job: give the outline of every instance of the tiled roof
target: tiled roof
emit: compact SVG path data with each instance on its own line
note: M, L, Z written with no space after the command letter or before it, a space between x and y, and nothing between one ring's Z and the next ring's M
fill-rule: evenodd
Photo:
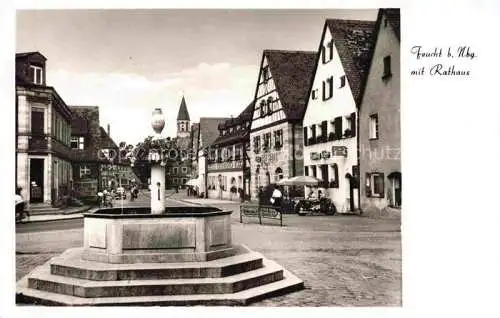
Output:
M386 17L389 23L392 27L393 28L397 38L400 42L400 9L398 8L387 8L385 9L380 9L380 10Z
M76 112L72 112L71 129L73 135L88 135L90 131L89 130L89 125L88 120L80 115Z
M177 120L185 120L189 121L190 119L186 104L184 96L183 95L181 102L177 118Z
M39 52L37 51L32 51L30 52L26 52L16 53L16 59L19 58L23 58L31 55L35 55L35 54L40 56L45 60L47 60L45 56Z
M244 141L244 140L249 138L250 129L241 129L240 130L236 130L231 133L225 135L221 135L211 144L214 145L222 146L224 145L228 145Z
M119 147L117 145L111 138L103 127L100 127L100 143L99 145L101 149L118 149Z
M222 129L227 128L234 126L243 124L246 122L251 120L252 118L253 109L254 103L252 102L235 118L231 118L220 124L219 125L218 130Z
M219 135L218 125L224 122L230 118L223 117L225 118L215 118L201 117L200 120L200 134L201 146L204 147L210 146L217 138Z
M288 120L300 120L303 118L305 111L312 79L313 79L315 63L318 52L294 51L270 50L264 50L264 56L267 58L271 75L273 79L282 105Z
M347 79L356 102L358 106L370 64L373 51L373 37L375 26L375 21L350 20L328 19L326 23L332 35L333 40L346 74Z

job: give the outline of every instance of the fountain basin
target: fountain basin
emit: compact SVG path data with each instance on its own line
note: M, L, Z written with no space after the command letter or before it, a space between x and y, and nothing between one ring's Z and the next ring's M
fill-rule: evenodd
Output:
M192 262L207 261L235 255L241 252L240 248L231 244L231 211L223 211L217 208L201 207L167 207L164 214L151 214L150 207L109 208L99 209L94 212L84 214L84 249L82 259L108 263L150 263L173 262Z

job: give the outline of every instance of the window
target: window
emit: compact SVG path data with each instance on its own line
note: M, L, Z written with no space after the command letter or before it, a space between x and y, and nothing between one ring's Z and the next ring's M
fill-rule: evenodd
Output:
M323 100L325 101L332 98L333 94L333 76L332 76L322 82L323 94Z
M329 174L328 175L329 170L328 165L321 165L320 167L322 183L319 185L324 188L328 188Z
M84 178L89 176L91 175L91 171L87 165L81 165L80 168L80 178Z
M277 169L276 167L275 174L275 181L279 181L279 180L283 179L283 172L281 168L279 166Z
M84 148L84 137L72 136L71 139L71 148L74 149L78 149L83 150Z
M317 177L317 175L316 166L310 166L312 174L313 177Z
M273 100L271 96L269 98L268 96L267 103L267 114L270 115L272 114L273 110L272 108L273 104Z
M316 142L316 125L312 125L310 126L311 136L309 140L308 139L308 144L310 145L314 145Z
M187 173L187 167L182 167L182 173L185 174Z
M278 149L282 147L283 145L283 130L281 129L274 132L274 138L275 148Z
M378 114L374 114L370 116L369 131L369 138L372 139L378 139L379 137L378 117Z
M376 197L383 198L384 196L384 191L385 187L384 182L384 174L382 173L366 173L365 188L366 196L369 197Z
M384 79L388 78L392 75L391 70L391 57L389 56L385 56L383 60L384 68L384 72L382 78Z
M259 152L260 154L260 147L261 149L260 140L260 136L255 136L253 139L253 143L254 153L258 154Z
M328 46L323 46L321 49L322 61L324 65L333 59L333 40L332 40L326 45Z
M34 134L43 134L45 133L44 124L44 110L42 109L32 109L31 114L31 132Z
M310 167L306 166L304 168L304 174L305 176L309 176L309 168Z
M268 81L270 77L269 70L268 66L266 66L262 68L262 76L263 82L267 82Z
M265 133L263 137L264 137L263 144L263 150L267 152L271 146L271 133L269 132L270 133Z
M316 100L318 97L318 89L314 89L312 90L312 94L311 98L314 100Z
M43 85L43 68L39 66L31 65L29 67L29 75L31 79L32 79L34 84Z
M340 77L340 88L344 87L346 84L346 76L344 75Z
M266 104L265 100L261 100L260 105L260 117L264 117L265 115L265 108Z
M178 174L178 168L177 167L173 167L173 174L176 175Z
M346 138L355 137L356 135L356 123L355 125L356 113L354 112L344 118L347 120L345 120L346 126L344 132L344 137Z

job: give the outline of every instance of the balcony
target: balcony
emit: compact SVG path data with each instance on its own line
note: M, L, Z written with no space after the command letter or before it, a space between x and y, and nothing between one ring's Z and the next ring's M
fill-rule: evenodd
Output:
M33 135L29 137L28 144L28 150L37 152L42 151L48 151L48 143L49 137L44 135Z

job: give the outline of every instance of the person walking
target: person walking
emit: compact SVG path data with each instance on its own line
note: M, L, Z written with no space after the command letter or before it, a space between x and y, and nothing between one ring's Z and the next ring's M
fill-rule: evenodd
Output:
M272 205L279 207L281 206L283 196L281 191L277 185L274 186L274 190L273 192L270 200Z

